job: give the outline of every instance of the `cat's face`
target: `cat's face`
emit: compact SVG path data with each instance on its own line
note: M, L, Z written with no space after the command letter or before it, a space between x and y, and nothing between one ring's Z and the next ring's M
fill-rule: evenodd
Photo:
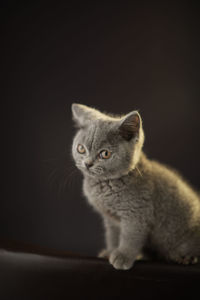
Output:
M132 169L133 169L139 158L144 139L140 115L136 112L133 112L122 118L116 118L108 116L84 105L74 104L72 106L73 117L79 129L73 140L72 153L76 166L81 170L83 174L101 179L117 178L128 173Z

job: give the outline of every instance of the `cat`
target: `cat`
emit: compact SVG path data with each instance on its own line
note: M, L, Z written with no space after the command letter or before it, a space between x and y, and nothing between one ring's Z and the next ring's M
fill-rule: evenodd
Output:
M114 268L124 270L130 269L139 255L150 253L156 253L159 258L169 261L184 264L197 263L200 252L200 195L175 171L155 161L148 159L142 150L144 139L144 134L141 117L138 111L133 111L122 117L106 114L85 105L73 103L72 108L73 119L78 130L73 140L72 155L77 167L83 174L83 192L89 202L102 216L105 229L106 248L99 253L99 257L107 258Z

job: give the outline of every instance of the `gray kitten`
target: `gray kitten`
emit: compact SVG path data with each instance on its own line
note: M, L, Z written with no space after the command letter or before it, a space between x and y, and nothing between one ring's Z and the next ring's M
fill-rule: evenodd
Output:
M106 249L102 250L99 256L109 258L109 262L117 269L130 269L138 256L147 251L155 252L161 258L167 260L185 264L197 262L200 255L200 197L181 177L177 172L155 161L149 160L142 151L144 140L144 135L141 118L138 112L134 111L122 117L116 117L104 114L92 108L79 104L72 104L73 119L78 127L78 131L73 140L72 152L76 165L82 172L84 176L83 191L89 202L103 217L105 227Z

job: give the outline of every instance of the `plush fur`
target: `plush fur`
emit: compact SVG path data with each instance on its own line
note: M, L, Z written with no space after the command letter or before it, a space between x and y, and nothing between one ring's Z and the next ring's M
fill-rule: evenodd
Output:
M83 188L84 194L90 203L103 217L105 229L106 248L100 252L100 257L107 257L112 265L117 269L128 269L132 267L139 254L147 252L155 253L161 258L183 264L196 263L200 254L200 197L177 172L155 161L148 159L142 151L144 140L144 135L141 118L138 112L134 111L125 116L116 117L104 114L92 108L79 104L72 104L73 117L78 129L73 141L72 152L76 165L84 175ZM84 154L77 151L78 144L82 147ZM103 158L101 153L105 150L104 154L110 158Z

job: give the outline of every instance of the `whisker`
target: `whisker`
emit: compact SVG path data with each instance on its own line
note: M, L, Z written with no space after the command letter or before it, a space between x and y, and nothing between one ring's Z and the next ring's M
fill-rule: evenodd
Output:
M141 177L143 177L141 172L140 171L136 165L135 167Z
M79 171L78 170L74 165L70 167L72 168L65 168L61 170L60 171L55 177L54 179L55 179L53 186L55 187L56 186L57 193L57 197L60 198L64 193L66 189L66 187L71 188L72 186L72 180L73 180L77 177L72 175Z
M47 183L52 187L53 187L57 186L58 190L59 195L60 194L62 189L61 189L63 181L66 180L66 175L69 175L76 169L73 163L73 166L70 161L70 166L68 161L66 161L66 156L65 159L61 158L56 159L53 161L51 161L50 162L50 167L51 169L48 176L47 177ZM55 162L57 162L57 163L55 166ZM52 164L51 162L52 162L54 163Z
M64 190L67 185L69 188L69 184L71 187L72 180L76 178L78 178L74 176L76 172L77 174L78 172L78 170L77 169L73 169L75 170L71 170L73 171L68 175L64 181Z

